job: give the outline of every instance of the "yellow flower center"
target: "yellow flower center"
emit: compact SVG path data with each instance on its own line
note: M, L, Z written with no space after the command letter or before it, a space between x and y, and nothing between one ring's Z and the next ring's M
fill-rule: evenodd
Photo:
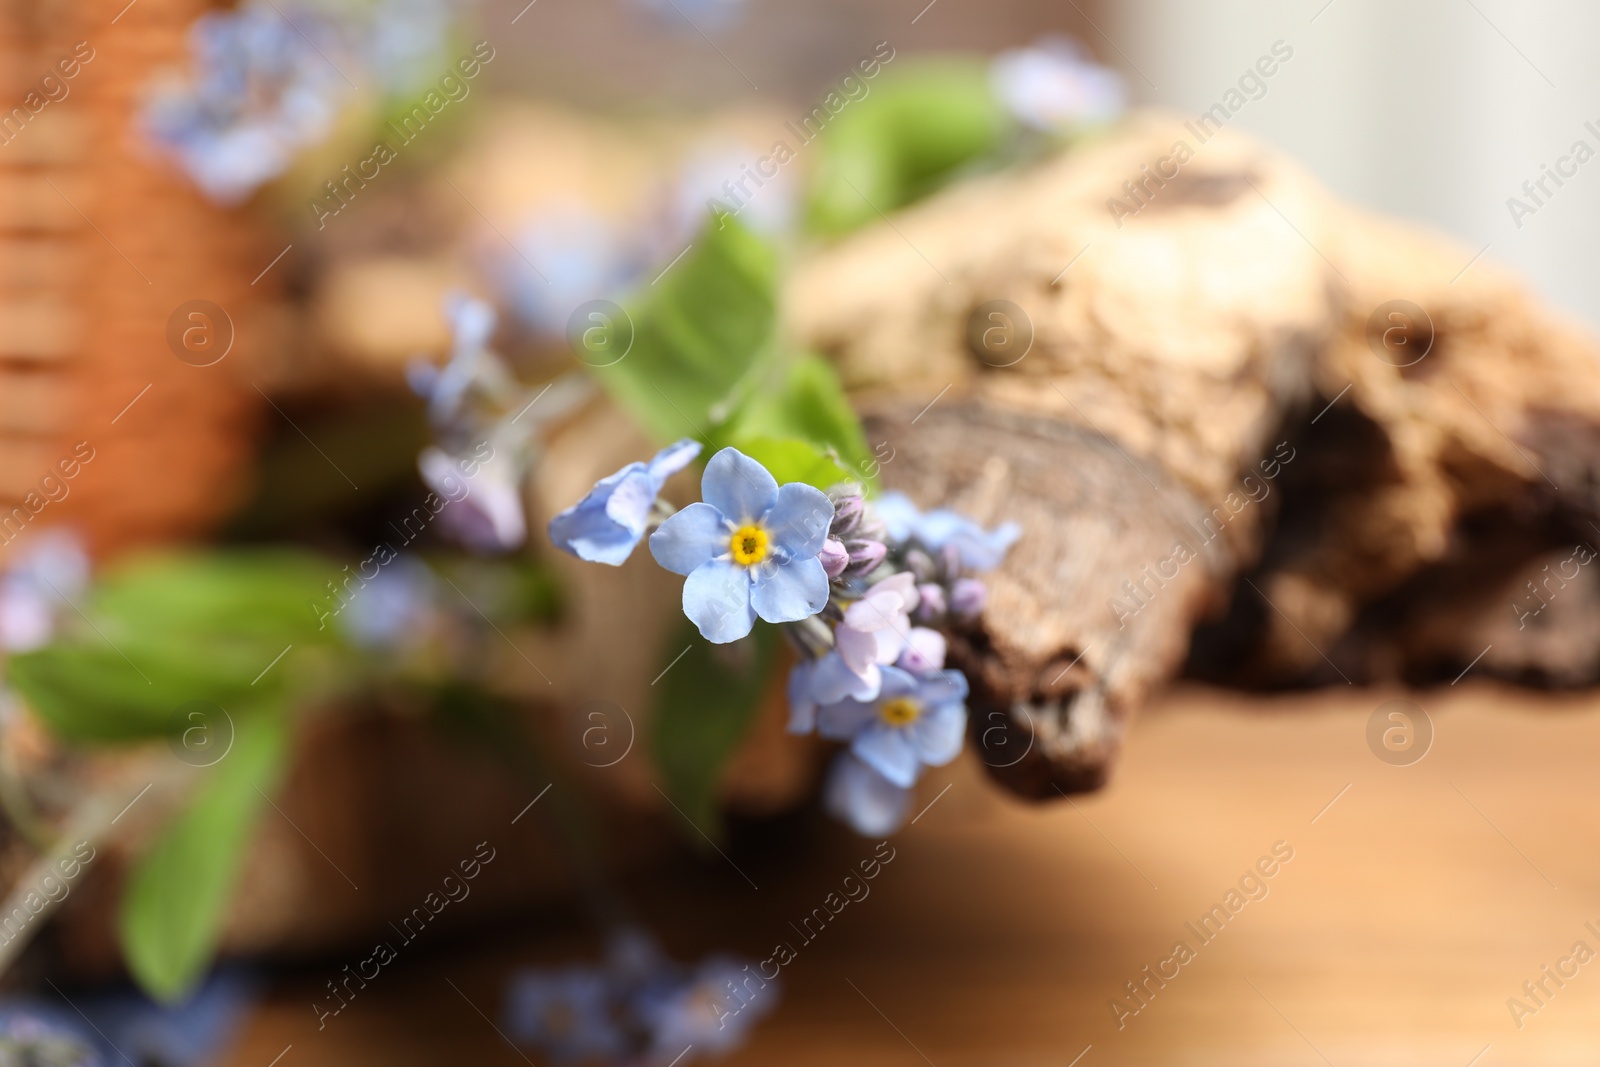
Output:
M733 560L739 564L749 566L761 563L769 554L769 535L765 529L755 524L750 524L739 527L730 538L730 549Z
M903 727L914 723L921 715L922 709L918 702L908 697L897 697L886 701L880 706L880 716L885 723L894 727Z

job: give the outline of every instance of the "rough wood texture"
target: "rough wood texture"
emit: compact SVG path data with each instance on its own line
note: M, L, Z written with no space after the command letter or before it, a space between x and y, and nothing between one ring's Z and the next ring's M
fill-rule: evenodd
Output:
M995 773L1029 796L1093 787L1103 780L1128 714L1181 666L1193 629L1204 622L1190 667L1218 680L1279 684L1455 674L1492 643L1481 667L1513 676L1568 683L1594 679L1600 660L1567 627L1596 610L1578 546L1594 544L1600 438L1600 369L1593 341L1533 302L1514 281L1455 244L1337 204L1286 161L1233 130L1200 141L1184 123L1144 113L1106 139L1030 169L962 184L815 257L791 287L791 322L801 340L830 354L869 410L886 404L897 457L883 475L925 505L951 502L986 520L1019 519L1027 532L994 583L996 594L980 625L955 651L975 679L973 741L1004 741L1004 761L1034 738L1029 756ZM1173 179L1146 177L1180 140L1195 151ZM1379 306L1406 299L1424 310L1391 320ZM1017 340L984 331L1011 323Z

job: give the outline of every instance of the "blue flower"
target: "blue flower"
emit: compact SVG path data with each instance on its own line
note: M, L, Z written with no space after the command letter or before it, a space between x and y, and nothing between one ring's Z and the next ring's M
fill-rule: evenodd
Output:
M908 811L912 791L892 783L848 750L837 756L830 770L824 790L824 806L829 813L849 825L859 834L870 837L883 837L896 831L903 823Z
M849 698L861 701L871 701L877 694L882 681L876 667L870 677L864 677L851 669L837 650L833 650L818 659L797 664L791 671L787 689L790 710L789 731L796 734L809 734L815 729L818 708Z
M650 1032L651 1057L662 1066L677 1061L689 1046L714 1056L724 1054L742 1044L750 1027L777 1005L778 989L775 981L760 977L753 968L727 957L710 957L685 978L649 989L636 1000L636 1010Z
M445 313L451 325L452 345L449 361L441 368L419 359L407 367L407 378L413 390L427 400L430 420L437 425L447 424L459 415L469 396L475 392L504 397L512 387L511 375L501 360L488 347L497 319L495 312L487 303L460 293L452 293L445 299Z
M336 617L342 629L354 644L363 648L393 651L411 648L420 643L436 623L438 612L438 581L426 565L408 557L379 564L378 573L364 585Z
M34 650L50 642L55 635L63 608L75 601L87 585L90 563L77 535L57 530L47 530L37 534L0 574L0 652L22 653Z
M780 486L763 465L731 447L719 451L708 463L702 481L703 502L693 504L669 518L650 538L651 553L664 568L687 577L683 593L683 609L705 638L714 643L728 643L748 635L757 616L771 623L798 622L818 613L829 600L829 579L818 556L828 535L834 507L823 492L797 481Z
M651 259L631 227L604 216L583 202L558 202L541 207L518 227L511 252L502 255L497 244L494 271L507 298L519 318L531 328L547 336L560 337L566 330L573 311L588 299L619 298L646 279Z
M1083 123L1108 121L1117 117L1126 105L1122 78L1113 70L1095 63L1081 43L1066 36L1052 35L1040 39L1033 47L1009 50L995 57L991 66L991 82L999 99L1019 120L1036 129L1047 130Z
M998 566L1008 550L1021 536L1022 529L1016 522L1007 522L992 530L985 530L980 524L952 510L942 508L923 513L902 493L890 491L874 502L876 512L893 542L900 543L915 540L936 553L950 546L963 566L976 571L991 570Z
M324 137L332 128L339 108L352 91L333 64L343 51L337 26L321 14L294 7L292 17L265 3L253 3L232 12L207 13L193 24L190 41L194 68L189 76L176 76L155 87L143 106L140 125L154 146L181 166L205 195L218 204L235 204L247 198L257 187L287 171L297 150Z
M619 566L626 560L643 537L650 514L667 479L682 469L700 453L702 447L692 439L685 438L657 453L648 463L635 462L600 480L580 502L556 515L549 524L550 537L557 546L587 561Z
M850 741L852 752L891 783L904 789L914 785L922 766L941 766L953 760L961 748L966 726L967 681L959 671L942 670L919 678L897 667L883 667L881 691L871 702L848 699L819 709L818 726L822 736Z
M527 457L505 448L494 452L487 460L454 457L438 447L430 446L419 455L418 465L423 481L445 501L442 522L467 546L480 552L495 553L510 551L521 546L526 538L526 525L521 488L528 464ZM477 469L468 481L461 476L475 464Z
M615 1016L611 978L596 968L574 966L555 970L527 970L512 979L506 1012L511 1034L518 1040L541 1047L555 1060L566 1062L620 1059L628 1050L627 1037Z

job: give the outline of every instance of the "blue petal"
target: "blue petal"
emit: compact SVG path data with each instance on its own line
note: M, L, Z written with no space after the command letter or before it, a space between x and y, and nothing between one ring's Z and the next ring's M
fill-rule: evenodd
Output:
M748 636L757 616L750 602L750 577L747 569L729 561L713 560L698 567L687 578L683 592L683 610L707 640L713 643L727 643Z
M950 669L944 669L922 677L916 681L916 698L925 705L935 705L949 703L959 703L965 700L968 694L968 681L961 671Z
M928 699L923 693L928 683L919 681L907 671L894 666L884 666L882 670L883 682L879 697L884 700L918 692L918 699L926 703L936 702ZM939 673L961 677L957 671L946 671ZM960 696L965 697L964 687Z
M893 784L908 789L915 783L920 765L906 730L885 725L869 726L856 736L850 750Z
M872 503L872 509L877 518L884 524L889 540L896 542L904 542L910 538L922 516L920 511L906 495L896 490L883 494Z
M772 623L797 622L817 614L827 603L829 596L829 582L820 560L814 556L769 568L757 570L750 601L762 619Z
M833 764L825 790L824 802L828 811L864 836L882 837L894 832L903 823L909 807L910 792L891 783L863 762L847 752L841 754Z
M702 479L702 497L705 502L716 508L737 525L742 525L762 518L777 503L778 487L775 478L760 463L729 446L718 452L708 463Z
M868 663L866 672L859 674L852 670L836 650L828 653L815 663L809 677L812 696L819 705L834 704L847 698L859 701L871 701L878 696L882 681L881 670L876 663Z
M656 492L643 464L633 463L599 482L582 501L555 516L548 526L553 544L587 561L618 566L627 559L641 538Z
M923 715L905 731L920 762L932 766L941 766L953 760L960 752L965 734L967 717L965 708L961 704L949 703L926 709Z
M878 713L876 702L865 702L846 700L822 706L819 710L817 718L818 731L822 736L836 740L852 740L877 719Z
M649 462L648 467L650 475L656 482L658 486L671 476L681 470L700 454L701 446L698 442L690 438L683 438L658 452Z
M822 491L803 483L791 482L779 487L776 505L767 513L764 523L772 539L773 548L786 559L809 559L818 556L827 537L834 513L833 504Z
M671 516L651 536L649 542L651 553L660 565L673 573L688 575L709 561L729 555L732 531L721 512L709 504L696 502Z

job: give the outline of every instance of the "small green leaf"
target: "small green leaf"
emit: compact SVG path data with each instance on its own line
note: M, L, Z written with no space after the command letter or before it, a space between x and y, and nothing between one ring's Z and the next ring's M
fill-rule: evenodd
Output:
M633 344L625 356L614 364L594 368L595 377L643 426L654 439L664 442L709 431L716 409L767 352L776 322L777 263L774 249L730 218L709 222L682 260L671 266L630 312L634 328Z
M288 726L281 715L259 714L238 718L232 750L215 766L186 809L137 862L122 896L119 918L119 940L132 976L148 994L167 1003L180 999L201 978L214 952L233 887L256 826L286 761Z
M755 392L730 422L730 427L724 431L731 442L747 452L744 444L758 438L795 438L835 454L839 473L822 489L847 479L871 484L876 469L858 417L847 400L831 365L816 355L787 361ZM779 476L779 481L811 479ZM816 468L815 474L821 478L826 473ZM816 465L807 461L808 469Z
M682 658L670 666L662 680L652 726L652 749L664 779L667 794L700 833L684 826L685 835L698 845L703 843L701 833L713 838L721 836L721 822L715 805L716 787L724 767L753 721L773 666L779 637L773 627L758 624L750 638L733 644L715 645L706 642L690 624L677 631L663 662L682 652Z
M294 665L287 663L265 671L287 648L329 644L336 637L333 628L321 628L310 603L337 573L328 563L307 555L280 551L146 557L107 575L86 603L87 624L76 628L51 645L10 659L6 678L58 735L73 741L114 743L158 736L183 726L176 709L193 700L207 700L228 709L278 698L293 685Z
M846 108L823 130L819 142L823 151L810 193L809 222L813 229L826 234L843 234L929 193L961 167L995 150L1013 124L993 93L985 60L961 56L928 56L894 65L878 78L869 97Z

